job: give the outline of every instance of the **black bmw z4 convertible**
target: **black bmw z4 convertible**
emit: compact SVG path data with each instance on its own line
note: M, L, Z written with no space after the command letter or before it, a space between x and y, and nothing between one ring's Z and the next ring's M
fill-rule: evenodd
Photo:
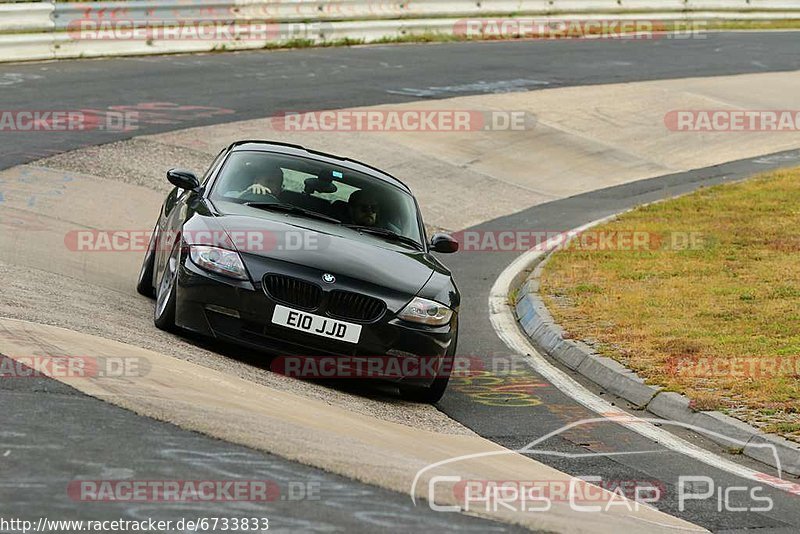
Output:
M283 143L262 141L240 141L222 150L202 179L185 170L170 170L167 177L175 187L164 201L145 256L137 284L138 293L155 298L154 322L159 329L195 332L280 356L282 370L302 370L301 377L373 376L396 381L402 396L412 401L437 402L445 392L456 351L460 294L448 269L431 253L455 253L459 244L447 234L434 233L429 241L416 199L407 186L394 177L364 163Z

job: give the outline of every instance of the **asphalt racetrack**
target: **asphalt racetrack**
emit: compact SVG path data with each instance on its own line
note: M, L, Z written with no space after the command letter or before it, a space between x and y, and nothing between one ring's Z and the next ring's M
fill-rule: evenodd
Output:
M582 41L510 42L380 46L69 61L0 66L0 109L112 109L153 101L203 107L204 113L180 112L167 119L143 120L135 136L268 116L287 109L328 109L572 86L800 70L800 40L794 32L711 33L703 40L610 41L599 44ZM327 532L458 528L467 531L511 531L518 527L457 514L437 514L424 505L414 508L407 495L391 492L144 418L88 397L58 382L38 378L24 383L0 380L0 465L2 470L0 516L20 516L19 509L55 517L74 507L61 483L107 464L106 478L124 477L114 470L114 458L123 455L131 462L130 469L153 479L209 479L240 476L316 480L322 489L319 501L275 502L268 514L278 529ZM592 474L610 480L659 480L667 489L656 508L714 531L796 532L800 527L799 497L774 489L765 490L774 501L773 510L724 513L712 499L679 509L676 486L680 474L707 475L720 487L751 486L728 472L690 459L609 422L554 436L536 460L575 476ZM478 231L523 228L531 230L567 230L629 207L799 162L800 154L792 152L769 160L755 158L621 185L539 205L471 228ZM537 384L537 404L529 406L488 406L452 386L437 408L483 437L514 450L568 423L597 416L530 370L524 379ZM487 305L490 287L518 253L443 256L464 295L460 320L459 352L491 360L514 357L489 323ZM0 170L82 147L119 141L134 133L93 131L79 133L0 133ZM80 518L152 516L149 507L119 504L78 506ZM159 509L165 518L254 512L251 505L241 504L239 509L185 505ZM722 456L766 473L774 470L745 458L732 456L694 433L677 429L678 434ZM734 503L747 508L747 492Z

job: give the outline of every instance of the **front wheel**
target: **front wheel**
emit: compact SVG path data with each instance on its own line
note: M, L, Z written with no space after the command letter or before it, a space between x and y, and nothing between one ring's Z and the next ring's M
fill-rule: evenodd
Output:
M156 327L163 330L172 332L176 331L175 318L177 277L180 258L180 241L175 245L166 264L158 286L154 315L154 323Z

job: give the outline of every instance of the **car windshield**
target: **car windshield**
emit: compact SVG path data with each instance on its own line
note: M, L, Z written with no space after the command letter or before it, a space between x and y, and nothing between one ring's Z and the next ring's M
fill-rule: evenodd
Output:
M332 164L300 157L257 151L238 151L230 155L213 187L211 199L247 204L259 208L293 212L301 216L306 215L337 224L349 225L359 229L385 238L395 234L419 244L422 240L418 221L416 204L410 194L377 178Z

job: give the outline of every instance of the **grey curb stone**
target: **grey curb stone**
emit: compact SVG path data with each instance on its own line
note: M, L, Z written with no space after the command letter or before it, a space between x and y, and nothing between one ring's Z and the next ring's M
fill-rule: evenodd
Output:
M662 392L653 399L647 407L648 411L658 416L668 420L676 421L697 427L697 431L704 434L714 441L724 446L734 449L744 449L749 442L760 433L757 429L743 422L716 411L693 411L689 406L689 400L685 397L673 392Z
M638 408L645 408L657 394L659 390L645 384L641 378L618 362L610 358L589 353L577 370L581 374L611 392L625 399Z
M672 392L663 392L651 400L647 407L648 411L662 418L672 420L678 420L685 415L687 411L691 411L689 404L689 399L679 394Z
M797 444L778 436L760 433L754 436L744 449L743 454L750 457L770 465L775 465L776 461L775 456L777 455L782 471L794 474L800 473L800 448Z
M592 350L581 342L568 339L559 344L552 353L553 357L561 362L569 368L576 371L586 359L588 353Z
M553 319L538 293L541 272L549 257L549 253L535 259L529 269L535 266L530 277L521 284L514 308L520 325L533 342L552 358L637 407L664 419L691 426L698 432L720 445L741 451L744 455L793 475L800 475L800 445L775 435L767 434L743 422L716 411L693 411L687 398L674 392L663 392L660 387L647 385L641 377L615 360L600 355L583 342L564 338L565 332Z

